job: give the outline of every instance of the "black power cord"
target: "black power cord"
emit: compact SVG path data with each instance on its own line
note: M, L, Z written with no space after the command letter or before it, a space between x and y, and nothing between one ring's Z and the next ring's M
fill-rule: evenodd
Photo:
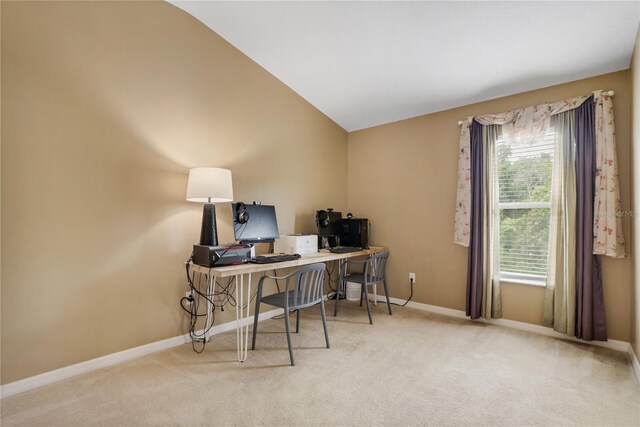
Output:
M410 278L410 295L408 299L402 304L401 304L390 302L391 305L399 306L401 307L405 307L411 300L413 296L413 288L414 282L413 278Z
M412 299L414 290L413 291L414 279L412 278L410 278L410 294L409 298L400 306L402 307L406 306L411 300Z
M206 337L215 320L215 305L213 305L211 313L212 319L211 325L207 327L200 333L197 332L197 328L198 320L203 317L208 317L208 303L212 301L207 294L201 291L202 283L202 277L198 274L197 285L194 281L195 277L195 271L192 277L189 273L189 265L193 256L186 262L186 272L192 298L184 297L180 299L180 307L189 314L189 334L191 339L192 347L195 352L200 353L204 350L206 343ZM206 300L206 304L201 304L201 300L200 296ZM198 350L195 343L201 343L202 345ZM205 306L204 313L200 309L201 305Z
M336 296L338 292L337 289L339 286L339 273L335 279L332 278L334 271L336 271L336 266L339 261L335 260L332 264L331 262L332 267L330 269L327 262L325 270L327 273L328 281L328 285L330 290L327 294L325 301L335 300ZM336 284L336 288L332 287L332 282Z
M204 350L209 332L215 323L215 311L218 307L221 311L224 311L224 305L228 303L232 306L236 307L236 301L232 294L235 289L235 278L230 278L226 285L222 285L215 279L213 283L213 295L208 294L208 277L205 281L205 290L202 289L202 282L203 274L198 274L197 285L194 281L197 272L190 273L190 266L194 257L193 251L190 257L185 263L185 270L191 297L182 297L179 301L181 307L189 316L189 333L194 351L200 353ZM236 241L222 252L220 256L215 260L209 268L213 268L232 247L240 243L241 237L247 224L238 231ZM197 332L198 321L203 317L207 318L211 315L211 325L206 325L202 332ZM196 343L202 343L201 349L196 349ZM200 310L204 305L204 311ZM211 306L211 311L207 308Z

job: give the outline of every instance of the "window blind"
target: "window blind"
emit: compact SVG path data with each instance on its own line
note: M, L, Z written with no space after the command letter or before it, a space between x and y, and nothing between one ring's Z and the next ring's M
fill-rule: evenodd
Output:
M512 144L502 140L497 140L498 158L500 225L500 272L507 275L510 273L521 278L539 280L546 278L551 198L551 188L554 142L554 135L551 130L541 142L530 144Z

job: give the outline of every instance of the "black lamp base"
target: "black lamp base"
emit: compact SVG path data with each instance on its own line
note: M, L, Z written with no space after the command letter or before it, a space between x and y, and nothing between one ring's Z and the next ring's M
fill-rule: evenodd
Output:
M215 207L213 203L205 203L203 209L202 227L201 228L200 245L213 246L218 246L218 240L217 233L216 220Z

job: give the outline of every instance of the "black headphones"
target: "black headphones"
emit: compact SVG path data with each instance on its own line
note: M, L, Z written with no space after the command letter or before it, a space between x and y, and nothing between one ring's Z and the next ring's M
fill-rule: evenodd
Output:
M238 224L243 224L247 223L250 217L249 213L246 209L246 205L242 202L238 202L237 204L236 202L236 211L235 222Z
M325 210L318 210L316 216L316 226L320 228L325 228L329 226L330 222L329 213Z

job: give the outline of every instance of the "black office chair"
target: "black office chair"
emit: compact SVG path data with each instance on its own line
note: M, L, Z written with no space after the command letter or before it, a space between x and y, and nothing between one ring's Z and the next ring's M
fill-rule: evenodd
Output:
M370 309L368 287L379 283L383 283L386 299L389 315L392 315L391 306L386 278L386 265L389 255L389 251L385 251L370 256L365 260L348 261L347 268L351 264L363 264L363 271L360 273L351 273L342 280L361 284L360 301L360 306L362 306L363 296L366 303L370 325L373 323ZM337 296L333 314L337 316L337 311L339 299Z
M323 297L323 279L326 266L322 263L316 263L299 268L299 269L283 277L264 276L259 280L255 307L252 346L252 350L255 350L256 337L260 304L263 303L284 309L284 318L291 365L295 366L292 350L289 315L291 311L296 311L296 334L299 330L300 320L300 310L309 307L320 304L326 347L330 348ZM262 297L264 279L285 280L285 291Z

